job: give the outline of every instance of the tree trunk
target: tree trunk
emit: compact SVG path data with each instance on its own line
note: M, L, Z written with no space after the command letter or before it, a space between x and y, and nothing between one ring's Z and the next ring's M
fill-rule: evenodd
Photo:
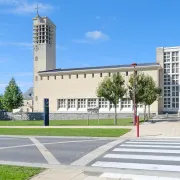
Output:
M114 125L117 125L117 108L116 107L118 106L114 105L115 109L114 120Z
M144 122L146 119L146 105L144 105Z
M150 119L150 105L148 105L148 116Z

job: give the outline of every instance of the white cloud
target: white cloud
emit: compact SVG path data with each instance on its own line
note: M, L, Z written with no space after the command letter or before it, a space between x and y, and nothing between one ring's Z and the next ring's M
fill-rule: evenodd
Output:
M32 43L20 42L0 42L0 46L19 46L28 47L32 47L33 44Z
M90 31L85 33L84 36L86 38L82 39L79 39L73 40L73 42L78 43L84 44L88 44L101 41L105 41L109 40L109 36L104 33L100 31L96 30L97 31Z
M61 51L68 50L68 47L60 45L56 45L56 49L59 50L63 50Z
M94 31L90 31L85 33L85 37L91 39L96 40L100 39L104 40L108 40L110 38L108 36L100 31L96 31L98 30Z
M37 7L37 3L33 2L35 3L30 2L27 0L0 0L0 5L5 5L6 7L7 8L3 8L3 11L0 12L4 12L18 14L23 14L34 13L36 12L35 8ZM53 8L54 7L49 4L42 3L38 3L38 4L40 8L40 10L38 11L45 13L43 12L48 12L53 9ZM7 7L8 5L10 7Z

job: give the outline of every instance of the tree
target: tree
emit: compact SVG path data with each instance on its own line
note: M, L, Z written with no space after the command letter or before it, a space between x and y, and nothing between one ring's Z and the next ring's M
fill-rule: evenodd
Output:
M136 114L137 112L137 104L143 103L144 101L145 91L144 87L146 87L148 82L147 83L146 77L144 73L138 73L140 74L136 74L134 78L134 74L131 75L129 81L128 88L129 92L129 96L130 98L133 102L134 104L134 80L135 82L135 106L134 110Z
M3 102L2 101L3 97L4 96L0 95L0 111L3 110Z
M9 83L5 90L5 92L3 98L3 106L5 110L10 112L14 109L21 107L23 104L23 97L22 93L20 89L16 83L15 79L13 78L12 78Z
M106 77L99 85L97 89L97 95L98 97L102 97L110 101L114 106L115 110L114 121L114 125L117 125L117 104L119 103L119 99L122 99L126 92L125 83L124 79L123 78L119 73L114 73L112 77Z
M146 106L148 106L148 117L150 117L150 105L154 103L157 99L158 100L161 95L162 91L162 89L156 86L156 84L152 77L147 75L146 78L147 85L144 87L144 91L145 91L143 99L143 103L145 106L144 114L145 112L146 114Z

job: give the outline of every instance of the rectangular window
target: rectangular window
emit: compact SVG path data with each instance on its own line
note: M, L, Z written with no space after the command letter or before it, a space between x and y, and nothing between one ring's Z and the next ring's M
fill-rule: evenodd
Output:
M107 108L108 106L108 101L105 99L104 98L100 98L99 101L99 108Z
M178 62L179 60L179 52L178 51L176 52L172 52L172 62Z
M170 87L168 86L166 87L165 85L164 90L164 96L170 96L171 94L170 95L171 90L170 92Z
M86 108L86 99L78 99L78 108Z
M84 74L84 78L86 78L86 74Z
M110 102L110 109L113 108L114 108L114 104ZM118 103L116 108L119 108L119 104L121 103Z
M131 100L127 98L125 100L124 98L121 102L122 109L123 108L131 108Z
M164 98L164 108L171 108L171 103L170 98Z
M179 108L179 98L172 98L172 108Z
M55 81L56 80L56 76L54 76Z
M128 71L126 71L126 76L128 76Z
M102 73L100 73L100 77L102 77Z
M92 75L92 78L94 78L94 72Z
M170 62L170 52L165 52L164 55L164 63Z
M76 78L78 78L78 74L77 73Z
M110 78L111 74L109 71L109 76Z
M61 79L63 79L63 75L61 75Z
M42 75L41 77L40 77L42 81L43 79Z
M47 76L47 80L49 80L49 76Z
M75 99L68 99L68 108L75 108L76 106Z
M69 79L71 79L71 75L69 75Z
M96 106L96 98L90 98L92 99L88 99L88 108L95 108Z
M66 108L66 99L58 99L58 108Z
M143 104L137 104L137 108L143 108Z

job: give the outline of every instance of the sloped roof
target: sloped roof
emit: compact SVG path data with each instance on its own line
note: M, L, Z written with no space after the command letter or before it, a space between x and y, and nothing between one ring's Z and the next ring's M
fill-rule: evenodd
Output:
M55 69L44 71L39 71L39 73L50 72L60 72L71 71L86 70L101 69L116 68L125 68L127 67L128 68L133 66L130 64L126 64L124 65L119 65L103 66L98 66L90 67L74 68L63 68L65 69L61 68ZM137 66L157 66L160 64L156 63L141 63L137 64Z
M33 87L30 87L27 91L23 93L23 96L24 100L32 100L33 98Z

